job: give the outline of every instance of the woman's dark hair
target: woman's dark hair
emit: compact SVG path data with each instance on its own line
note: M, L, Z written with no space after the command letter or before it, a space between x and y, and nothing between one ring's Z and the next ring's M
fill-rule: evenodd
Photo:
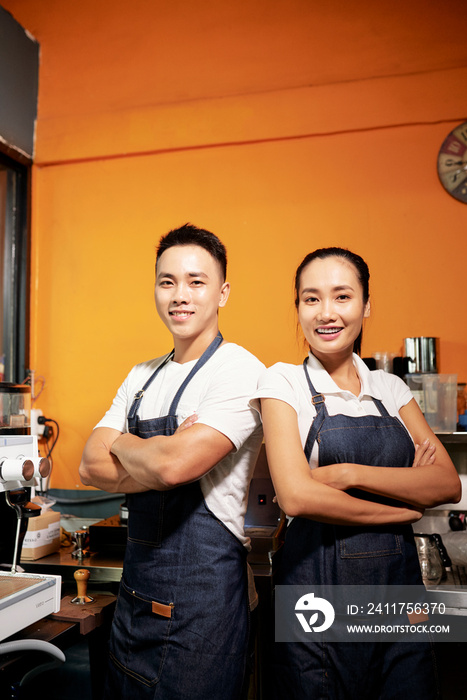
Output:
M323 260L330 257L339 257L352 264L363 289L363 301L365 305L369 299L369 282L370 274L368 266L361 256L354 253L347 249L338 247L329 247L318 249L306 256L297 268L295 276L295 305L298 310L299 302L299 293L301 276L304 269L313 261L317 259ZM363 329L354 342L353 352L360 354L361 349Z
M227 260L227 255L226 248L217 236L209 231L197 227L191 224L188 223L176 229L170 231L160 239L156 254L156 266L162 254L168 249L175 246L179 246L196 245L203 248L219 263L222 273L224 282L226 278Z

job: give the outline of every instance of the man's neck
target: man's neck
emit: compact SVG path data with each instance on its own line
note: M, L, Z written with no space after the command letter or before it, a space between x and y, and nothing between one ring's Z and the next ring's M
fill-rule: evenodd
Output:
M190 339L174 338L174 354L173 361L182 364L199 359L217 335L218 329L209 333L203 334L194 339Z

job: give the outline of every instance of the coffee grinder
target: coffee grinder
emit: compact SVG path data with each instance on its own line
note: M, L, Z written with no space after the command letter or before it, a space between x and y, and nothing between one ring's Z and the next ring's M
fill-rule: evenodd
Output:
M50 461L39 456L37 437L30 434L30 418L31 400L30 387L25 385L16 385L8 383L0 383L0 570L10 569L15 572L20 558L22 545L27 528L28 518L40 515L41 508L30 500L38 479L46 477L50 472Z

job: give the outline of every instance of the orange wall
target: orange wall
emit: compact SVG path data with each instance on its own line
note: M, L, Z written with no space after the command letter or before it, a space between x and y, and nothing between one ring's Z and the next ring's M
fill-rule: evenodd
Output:
M209 98L167 104L120 105L117 111L101 93L93 113L61 106L57 84L64 85L70 66L63 48L63 63L57 65L56 26L49 25L40 3L27 2L32 25L20 13L22 3L2 2L17 9L16 18L40 40L42 56L35 167L33 176L31 365L47 383L37 406L60 424L60 438L55 449L53 488L82 488L76 471L86 437L111 402L117 387L133 364L169 350L170 338L156 315L152 298L154 249L161 234L187 220L218 233L227 246L232 294L220 317L225 337L244 345L269 365L279 360L299 362L305 353L296 335L292 288L294 270L304 255L316 247L341 244L359 252L371 266L372 314L365 328L363 355L382 350L400 352L404 336L432 335L441 337L441 371L458 373L460 380L467 381L467 326L465 319L465 261L467 257L467 206L454 200L440 187L436 172L437 153L446 134L467 116L467 96L458 86L467 82L467 67L457 66L411 75L375 78L300 88L289 77L290 87L221 97L212 89ZM85 72L92 92L94 67L85 41L71 63ZM235 68L248 76L247 59Z

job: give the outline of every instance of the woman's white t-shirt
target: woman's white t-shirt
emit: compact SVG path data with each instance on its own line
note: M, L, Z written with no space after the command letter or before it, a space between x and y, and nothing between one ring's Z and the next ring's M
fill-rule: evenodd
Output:
M353 360L361 381L361 390L358 396L349 391L340 389L314 355L309 353L307 364L310 379L317 393L324 394L326 408L330 416L339 414L356 417L364 415L381 415L373 399L379 399L383 404L390 415L401 419L398 411L414 397L409 388L399 377L381 370L370 371L361 358L354 353ZM317 412L311 401L311 394L305 375L303 366L283 363L277 363L263 372L259 377L257 389L251 402L252 407L260 412L260 398L272 398L286 402L296 411L302 446L304 447L311 425ZM311 455L310 464L313 469L318 465L318 445L315 441Z

